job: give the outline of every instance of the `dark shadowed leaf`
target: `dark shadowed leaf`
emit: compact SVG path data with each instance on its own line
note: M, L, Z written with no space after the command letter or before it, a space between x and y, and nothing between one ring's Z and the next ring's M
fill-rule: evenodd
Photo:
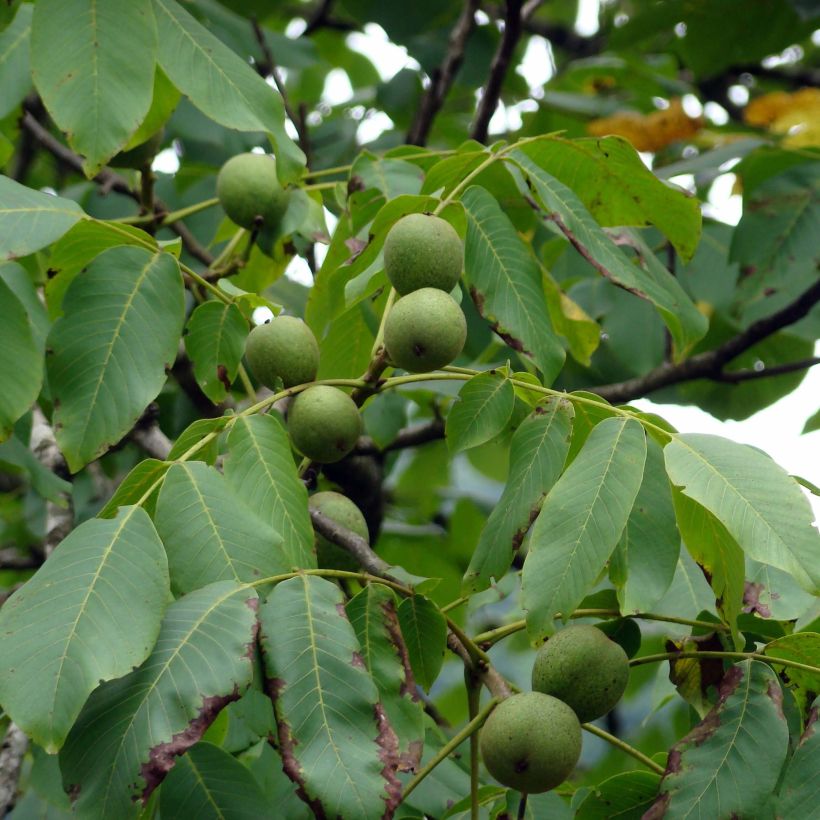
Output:
M89 698L59 757L65 786L78 794L74 810L81 816L91 818L128 818L138 815L138 801L147 798L173 766L176 758L195 743L226 703L238 698L251 681L256 601L256 592L228 580L207 586L168 605L155 649L144 663L128 675L100 686Z
M31 86L31 80L29 60L29 46L33 6L27 2L18 6L14 19L0 34L0 85L3 89L3 94L0 100L0 117L5 117L23 100Z
M87 218L79 204L72 200L40 192L19 184L10 178L0 175L0 260L23 257L50 244L58 239L80 220Z
M347 603L347 613L359 641L365 663L378 689L380 701L398 738L399 771L412 771L417 767L422 751L424 732L422 703L417 697L414 678L406 645L399 626L395 594L389 587L372 582Z
M671 480L686 495L710 511L726 528L744 552L756 560L774 566L791 574L808 591L816 593L820 588L820 569L816 560L820 547L820 533L812 527L813 514L808 501L795 481L766 454L755 448L716 436L701 434L685 434L675 438L664 450L667 471Z
M398 606L398 619L407 648L411 667L417 683L428 691L437 678L444 660L447 632L446 619L435 604L425 596L417 594L403 599Z
M488 588L493 578L500 580L509 568L511 561L539 510L544 497L560 475L568 449L573 416L573 406L569 401L551 397L526 418L513 435L510 447L510 473L502 495L486 523L463 580L464 589L473 591Z
M720 687L719 701L710 713L687 735L670 750L666 773L661 783L659 798L645 816L649 820L686 818L694 815L706 818L752 817L773 791L786 756L788 741L788 730L782 709L782 692L774 672L765 664L749 660L730 667Z
M660 780L659 776L653 772L639 771L632 771L616 775L602 782L593 788L591 792L579 805L574 815L574 820L641 820L645 811L650 807L657 793Z
M170 461L163 461L149 458L139 462L125 477L110 498L99 512L99 517L106 518L114 517L120 507L141 502L143 507L151 514L153 514L161 481L171 465ZM143 497L150 491L151 495L142 502Z
M115 444L130 430L145 408L157 395L165 380L165 369L175 361L183 319L183 286L176 260L168 253L153 254L142 248L124 246L109 249L96 258L82 275L74 279L63 301L64 315L54 324L48 338L50 353L47 358L49 384L56 409L54 416L55 435L70 467L75 472Z
M446 439L451 452L456 453L485 443L502 431L512 415L515 399L514 391L511 382L503 375L492 372L480 374L467 381L459 392L459 399L451 408L446 421Z
M365 666L356 634L346 616L342 591L331 581L314 576L300 576L278 584L260 610L261 637L269 689L274 699L280 750L287 775L301 786L318 816L373 819L391 814L399 798L399 784L395 776L397 739L378 701L378 691Z
M818 714L820 710L820 701L816 700L811 709L805 728L798 745L787 765L780 787L776 805L776 810L778 818L800 818L804 820L818 820L820 816L820 780L817 776L817 762L820 755L820 732L818 732Z
M738 631L737 618L742 608L745 586L745 565L743 552L736 541L719 520L706 509L686 496L675 487L672 495L678 527L685 546L691 556L702 569L714 591L717 609L723 620L732 630L736 648L742 649L744 642Z
M194 364L194 375L203 391L215 404L224 401L231 384L236 377L248 331L248 325L236 304L226 304L215 300L206 302L195 309L188 322L186 334L184 338L186 350Z
M770 657L776 667L786 675L791 682L815 693L820 691L820 674L791 667L779 667L775 659L780 658L820 668L820 634L813 632L800 632L774 640L763 648L763 653Z
M288 567L309 568L315 566L314 534L308 511L306 487L297 474L288 436L278 416L274 414L238 418L228 437L228 456L225 463L225 475L237 495L264 520L268 522L282 537L282 558Z
M42 350L37 343L34 327L24 305L1 277L0 280L0 385L0 443L10 435L14 424L30 407L40 392L43 374Z
M677 564L680 545L680 535L677 529L669 484L665 472L662 449L653 439L647 439L647 455L642 484L623 533L610 561L610 577L617 590L621 610L624 614L650 611L671 586Z
M36 87L55 122L68 136L70 144L84 159L84 170L89 177L93 176L107 160L126 144L149 110L152 98L157 35L151 0L109 0L101 4L91 0L41 0L35 6L31 35L31 53L32 73ZM71 43L71 48L55 48L55 42Z
M140 507L125 508L114 520L91 519L74 529L31 580L0 609L0 655L3 659L3 670L0 676L0 702L15 722L38 743L52 753L60 748L90 693L100 682L121 676L146 659L156 640L168 594L168 572L164 549L148 516Z
M481 187L473 186L467 190L462 199L469 219L465 247L465 274L473 299L480 313L489 321L492 328L510 347L531 357L543 372L546 383L551 383L564 363L565 354L552 329L537 264L516 232L514 227L493 196Z
M267 803L265 796L250 771L230 754L217 746L206 742L199 742L190 748L177 762L166 779L160 797L160 810L164 818L195 818L199 820L271 820L279 816L276 807Z
M154 520L167 552L172 589L183 594L220 580L232 579L241 582L251 582L289 570L282 556L282 539L273 527L264 521L236 495L222 474L201 462L186 462L173 465L165 478L158 500Z
M618 543L641 485L646 457L646 437L638 421L621 417L603 420L595 427L576 458L549 492L533 527L522 576L523 606L527 613L528 630L534 639L540 639L554 631L554 614L561 611L565 621L589 591Z

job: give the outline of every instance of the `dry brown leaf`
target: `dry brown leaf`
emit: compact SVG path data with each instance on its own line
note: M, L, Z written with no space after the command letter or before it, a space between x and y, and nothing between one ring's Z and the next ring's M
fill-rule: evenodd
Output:
M656 152L676 141L693 138L703 126L703 119L690 117L685 113L680 99L673 98L668 108L645 115L632 112L618 113L609 117L593 120L587 124L587 131L594 136L618 135L628 139L638 151Z

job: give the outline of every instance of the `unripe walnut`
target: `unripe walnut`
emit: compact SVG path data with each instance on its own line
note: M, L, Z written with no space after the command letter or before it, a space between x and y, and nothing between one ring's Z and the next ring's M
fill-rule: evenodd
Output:
M580 756L582 741L580 724L574 712L562 701L538 692L511 695L501 702L490 715L480 732L480 750L485 765L492 776L505 786L526 793L539 793L550 790L564 781L573 770Z
M360 509L346 496L334 491L320 491L311 496L309 500L309 508L317 510L341 526L353 532L369 543L369 534L366 521ZM345 570L355 572L362 569L352 555L317 531L315 536L317 549L317 563L320 568Z
M532 685L534 690L559 698L573 709L581 722L587 722L602 716L611 710L623 695L629 678L629 665L627 656L621 646L608 638L602 631L591 625L576 624L564 628L551 637L538 651L532 671Z
M385 272L393 287L402 295L427 287L437 288L447 292L451 291L460 278L463 265L463 246L459 236L450 224L438 216L418 213L404 216L394 224L386 236L384 247L384 260Z
M316 385L298 394L292 402L288 411L287 423L293 445L303 455L312 460L323 463L332 463L340 460L352 450L361 432L362 424L358 408L349 395L332 386Z
M267 154L243 153L230 158L222 167L217 178L216 190L220 203L230 219L238 225L247 229L263 228L270 229L279 224L287 209L290 194L281 186L277 176L275 160Z
M310 328L299 318L288 316L281 316L266 323L253 328L246 339L245 354L250 369L261 383L271 389L276 389L276 381L280 378L285 388L315 380L319 362L319 346Z
M392 308L385 323L384 340L388 355L393 364L410 372L423 372L439 368L452 362L460 354L466 340L467 331L466 320L461 309L448 293L434 288L423 288L400 298Z

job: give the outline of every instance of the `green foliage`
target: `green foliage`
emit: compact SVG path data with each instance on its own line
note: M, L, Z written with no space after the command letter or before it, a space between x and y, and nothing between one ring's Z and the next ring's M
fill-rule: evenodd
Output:
M674 427L633 399L696 405L720 419L743 419L793 393L813 364L820 331L816 5L804 0L602 2L594 34L579 2L470 4L425 0L410 5L361 0L292 4L231 0L12 0L0 4L0 739L0 814L12 817L164 817L531 818L816 817L820 666L820 536L815 526L818 476L793 477L758 448ZM549 663L559 732L530 688L534 662L579 629L600 642L574 666ZM583 750L573 710L593 694L604 652L616 653L620 675L607 730L585 724ZM120 153L142 148L156 160L112 171ZM333 538L314 533L311 507L334 520ZM392 77L378 51L398 45L404 63ZM521 701L536 705L519 713L512 739L498 724ZM807 450L820 419L813 404L803 409ZM552 72L535 80L548 40ZM223 170L245 165L227 189Z

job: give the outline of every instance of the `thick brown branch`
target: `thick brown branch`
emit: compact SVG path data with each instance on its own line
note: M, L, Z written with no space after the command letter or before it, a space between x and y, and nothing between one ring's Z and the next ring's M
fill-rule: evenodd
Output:
M318 510L310 509L311 520L316 531L351 554L368 574L396 581L389 574L390 565L373 552L366 540L344 527L338 524L332 519Z
M350 553L359 563L365 571L371 575L395 582L397 580L389 574L390 565L373 552L367 541L315 509L311 509L310 514L312 523L316 531ZM457 634L457 628L451 624L447 639L448 648L460 657L465 664L474 671L479 680L497 697L506 697L512 692L503 677L490 665L480 660L476 661Z
M28 555L21 553L16 548L4 548L0 550L0 569L5 570L23 570L36 569L44 562L40 556Z
M435 118L442 106L458 71L462 63L468 38L475 25L475 13L479 5L478 0L466 0L461 13L450 34L447 51L441 65L435 69L430 78L430 83L417 109L415 118L406 136L406 143L424 146Z
M498 104L503 83L514 51L522 32L522 19L521 14L522 0L507 0L504 21L504 32L491 64L489 77L483 91L471 132L471 137L480 142L486 142L489 124Z
M18 793L18 785L22 764L28 745L28 738L16 724L11 723L0 746L0 817L5 817L15 805Z
M34 137L59 163L80 174L84 174L82 160L79 156L53 136L30 112L26 111L21 120L22 127ZM104 192L114 191L141 203L142 197L141 192L131 187L125 178L105 167L93 179ZM167 226L180 237L187 251L208 267L213 261L213 256L201 246L187 227L181 222L175 222ZM161 219L162 215L169 212L167 205L158 199L154 199L154 207L157 220Z
M723 368L735 358L761 341L781 329L791 325L805 317L814 306L820 302L820 279L794 301L774 313L755 322L742 332L713 350L704 352L677 364L666 363L643 376L621 382L589 388L594 392L611 402L625 402L645 395L666 386L702 378L720 381L741 381L751 378L778 375L775 368L753 371L756 376L746 375L738 378L736 374L726 373ZM802 362L800 367L812 365Z
M812 357L805 359L770 367L763 367L759 370L755 369L732 371L722 371L719 375L710 377L714 381L733 384L747 381L773 377L808 369L820 363L820 357Z
M401 430L393 441L381 448L370 438L366 436L360 437L354 451L356 455L376 455L393 451L422 445L443 438L445 430L444 423L441 419L435 419L430 422Z

